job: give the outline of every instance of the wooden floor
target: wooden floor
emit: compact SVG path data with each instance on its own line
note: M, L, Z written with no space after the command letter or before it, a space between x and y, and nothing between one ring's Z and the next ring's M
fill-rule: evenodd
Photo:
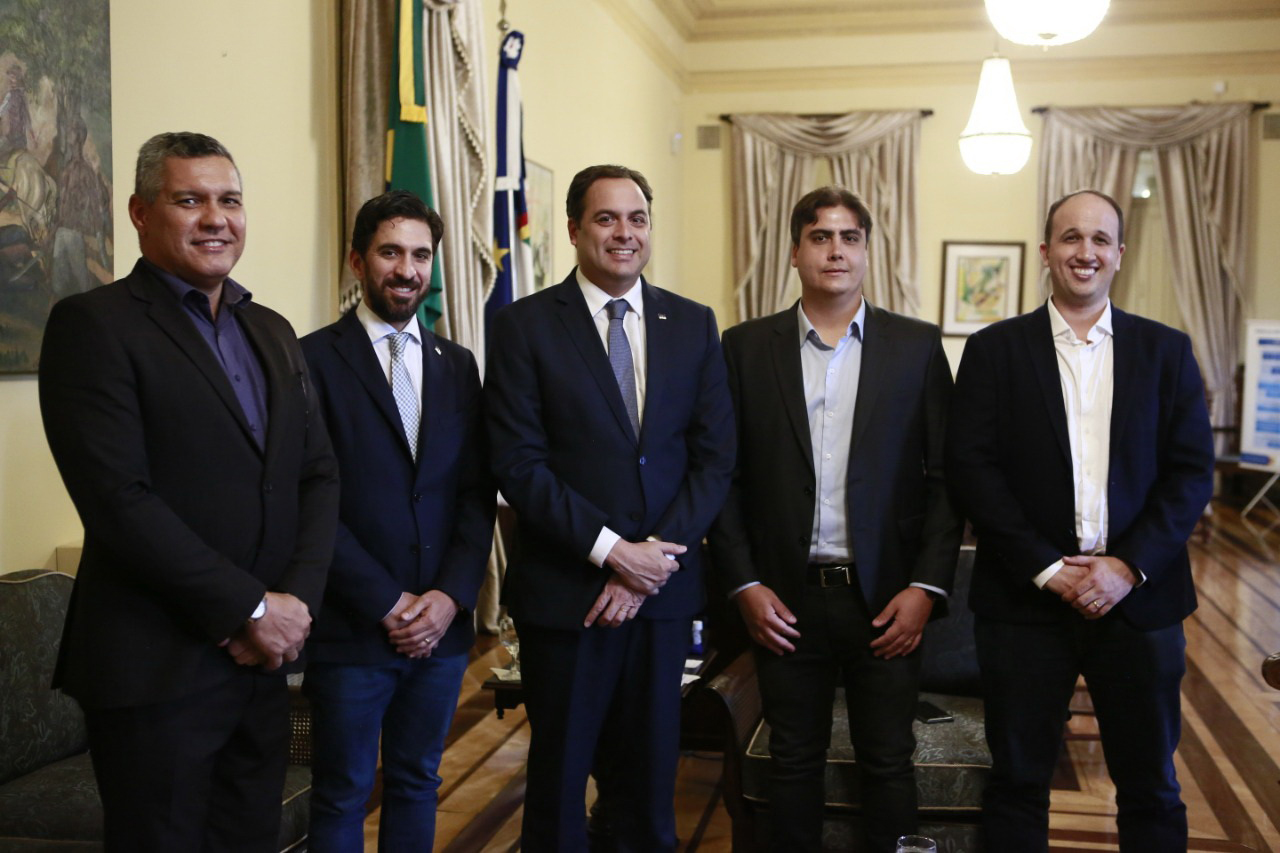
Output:
M1261 661L1280 646L1280 518L1260 507L1244 522L1234 509L1216 507L1190 545L1201 607L1186 623L1188 670L1183 685L1184 734L1176 760L1196 851L1280 851L1280 692L1267 688L1258 673ZM443 777L435 851L518 851L529 728L522 708L508 712L502 721L494 714L491 694L479 689L490 668L506 661L505 653L489 638L483 638L473 653L441 771ZM1076 713L1052 797L1051 846L1054 851L1116 851L1114 792L1107 777L1092 716ZM719 791L720 761L716 754L684 754L678 779L677 818L682 851L730 851L730 825ZM376 810L366 826L366 851L376 851ZM1088 697L1082 686L1074 707L1088 709Z

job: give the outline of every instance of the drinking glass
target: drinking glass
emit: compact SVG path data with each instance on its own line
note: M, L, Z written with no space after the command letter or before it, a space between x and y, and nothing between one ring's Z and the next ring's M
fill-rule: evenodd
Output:
M936 842L932 839L927 837L915 835L906 835L898 838L896 849L896 853L937 853L937 847Z
M500 643L512 658L508 671L513 679L519 677L520 671L519 653L520 649L520 642L511 616L503 615L499 621L498 626Z

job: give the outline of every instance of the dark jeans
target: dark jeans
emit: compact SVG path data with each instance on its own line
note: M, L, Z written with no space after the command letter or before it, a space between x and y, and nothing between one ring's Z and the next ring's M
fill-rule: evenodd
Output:
M519 624L524 691L531 732L521 848L526 853L577 853L588 849L585 813L585 793L588 774L595 772L612 836L613 849L635 853L659 853L676 849L674 794L679 745L681 672L690 641L690 620L634 620L616 628L595 627L583 630L559 630Z
M365 806L374 784L381 735L383 787L379 829L379 850L389 852L430 850L434 833L438 790L441 780L437 773L468 660L466 653L449 657L412 659L402 656L382 664L357 665L313 663L308 666L302 689L312 704L313 734L312 792L309 849L315 853L362 851Z
M91 755L104 809L106 851L132 853L183 851L242 853L277 851L288 742L288 694L285 678L245 668L220 685L177 700L143 706L111 709L85 709Z
M1169 853L1187 850L1187 821L1172 757L1180 736L1180 682L1185 670L1185 640L1181 624L1150 632L1136 630L1117 615L1093 621L1077 618L1053 624L1013 624L978 618L975 630L985 696L986 734L994 762L984 798L986 849L1017 853L1047 851L1049 788L1062 740L1064 722L1078 676L1083 673L1092 698L1107 766L1116 788L1120 849L1129 853Z
M795 614L800 635L795 652L780 656L758 647L755 654L765 717L771 727L770 803L771 851L821 851L825 764L830 739L834 693L838 683L845 687L850 729L860 781L864 832L869 850L893 852L897 836L916 832L917 802L913 760L915 741L911 726L918 698L920 652L886 661L874 656L868 644L884 631L871 627L871 617L856 587L821 588L809 586Z

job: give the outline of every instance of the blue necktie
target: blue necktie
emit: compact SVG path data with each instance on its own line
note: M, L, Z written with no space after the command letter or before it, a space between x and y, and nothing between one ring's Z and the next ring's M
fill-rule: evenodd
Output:
M640 426L638 410L636 380L631 349L623 327L623 320L629 308L629 303L624 299L615 299L607 303L606 308L609 316L608 339L608 354L611 367L618 383L624 405L637 438L639 434Z
M418 399L405 362L405 350L411 336L406 331L387 335L391 353L391 387L401 418L407 440L415 462L420 426L420 413Z

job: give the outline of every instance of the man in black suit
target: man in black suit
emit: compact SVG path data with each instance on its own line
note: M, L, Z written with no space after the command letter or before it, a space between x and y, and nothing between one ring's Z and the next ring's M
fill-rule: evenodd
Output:
M1180 681L1185 669L1182 622L1196 607L1196 598L1185 544L1211 494L1213 450L1200 373L1187 335L1113 307L1108 292L1124 251L1122 213L1113 198L1088 189L1062 198L1050 208L1040 251L1053 285L1050 300L1032 313L1001 322L970 336L960 368L946 453L953 495L971 519L979 540L971 595L993 767L983 809L988 850L1047 850L1049 786L1074 685L1082 673L1090 690L1109 772L1116 786L1120 843L1122 851L1185 851L1188 828L1172 757L1180 735Z
M754 641L764 712L771 729L770 802L772 851L820 851L826 751L830 740L835 686L843 684L860 777L864 834L870 851L893 851L897 836L914 832L917 824L912 725L918 695L920 635L938 599L946 597L952 584L961 530L946 493L942 464L943 438L952 379L937 327L869 305L862 296L872 218L860 199L841 187L824 187L802 197L791 213L792 263L801 278L802 299L791 309L726 330L724 344L741 448L732 489L711 536L716 569L731 593Z
M477 365L469 350L437 336L418 322L417 310L429 291L433 258L444 230L439 216L412 193L392 190L365 203L355 219L349 263L363 286L362 302L338 321L305 337L302 342L338 461L343 485L337 542L322 610L308 645L308 666L303 689L312 703L314 751L309 847L314 851L363 851L365 807L374 786L381 740L383 785L378 838L381 850L429 849L434 835L439 765L474 636L471 616L491 546L496 497L487 472Z
M40 400L49 445L85 529L84 551L64 631L55 682L85 708L91 753L104 807L108 851L276 850L288 739L288 695L282 665L297 660L320 600L337 518L337 469L294 332L283 318L258 304L229 275L243 248L245 221L239 174L226 148L205 135L170 132L153 137L141 147L129 210L143 256L128 276L112 284L64 299L54 307L45 333L40 366Z
M651 191L642 174L620 166L595 166L575 175L567 196L568 230L579 264L562 283L505 307L495 318L486 386L487 415L498 484L519 517L520 553L507 570L505 597L520 632L526 704L532 729L521 849L529 851L576 851L586 849L584 798L587 775L596 768L619 850L671 851L676 844L673 804L682 663L690 644L690 621L704 603L699 544L723 502L734 460L733 414L712 310L651 285L640 276L649 258Z

